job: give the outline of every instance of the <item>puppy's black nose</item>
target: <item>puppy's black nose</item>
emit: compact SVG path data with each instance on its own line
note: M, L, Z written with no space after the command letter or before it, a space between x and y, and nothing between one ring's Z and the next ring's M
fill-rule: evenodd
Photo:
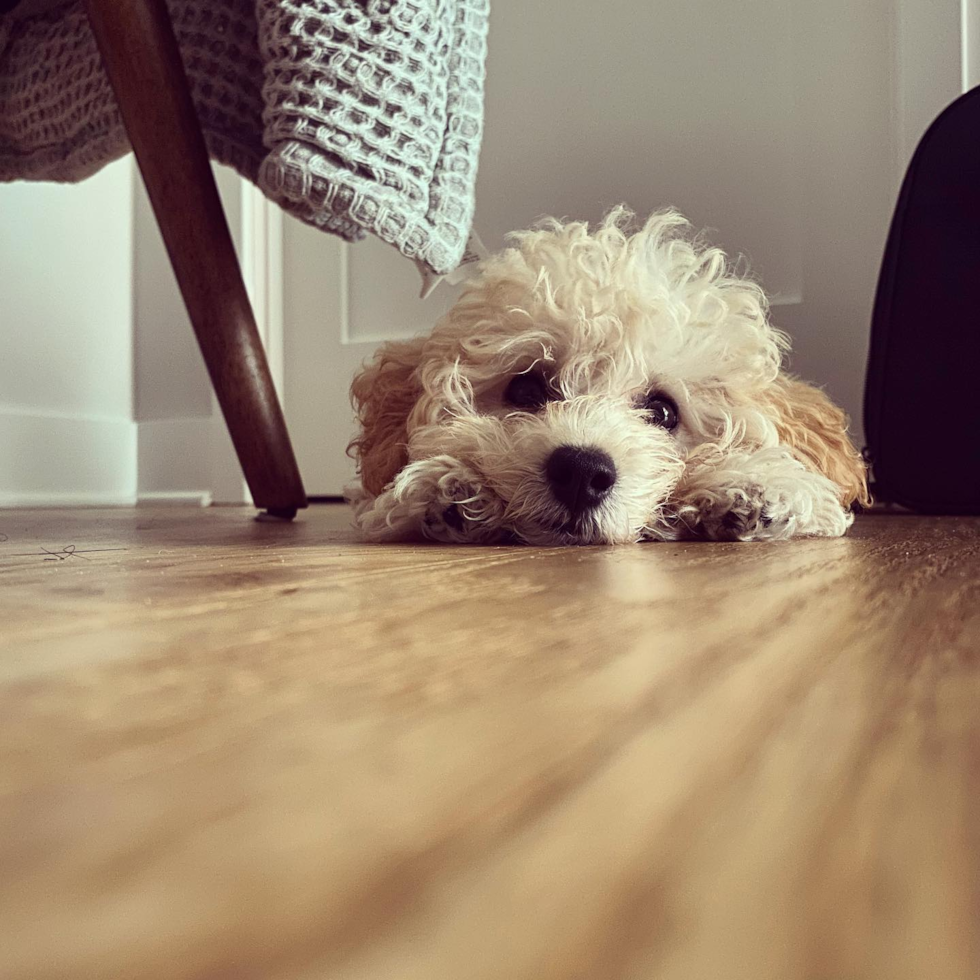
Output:
M616 469L612 458L600 449L565 445L555 449L547 459L544 470L555 498L567 507L572 516L579 516L598 506L609 493L616 482Z

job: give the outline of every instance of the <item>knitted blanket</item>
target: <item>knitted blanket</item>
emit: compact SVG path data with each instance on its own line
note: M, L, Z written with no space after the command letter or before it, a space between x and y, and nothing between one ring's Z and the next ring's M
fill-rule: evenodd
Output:
M268 197L304 221L353 241L370 231L438 274L453 270L462 258L474 209L474 188L482 128L483 84L489 0L167 0L210 154L255 183ZM79 181L129 150L125 130L79 0L51 0L32 7L30 1L0 19L0 179Z

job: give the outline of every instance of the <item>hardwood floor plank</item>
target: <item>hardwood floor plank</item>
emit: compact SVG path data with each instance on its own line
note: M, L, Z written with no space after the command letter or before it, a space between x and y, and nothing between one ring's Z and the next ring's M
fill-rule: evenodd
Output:
M351 536L343 508L322 507L292 525L255 524L240 509L0 512L0 936L5 978L206 977L519 980L649 978L957 980L975 976L980 958L980 827L974 805L980 777L980 519L865 516L845 540L752 544L664 544L615 549L454 548L362 545Z

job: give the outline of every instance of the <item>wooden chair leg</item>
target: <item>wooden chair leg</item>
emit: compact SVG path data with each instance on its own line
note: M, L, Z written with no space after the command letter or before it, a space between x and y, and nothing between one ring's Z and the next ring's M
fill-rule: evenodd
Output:
M307 504L304 489L209 163L206 149L165 0L85 0L86 9L185 303L244 474L256 505L278 516L290 517Z

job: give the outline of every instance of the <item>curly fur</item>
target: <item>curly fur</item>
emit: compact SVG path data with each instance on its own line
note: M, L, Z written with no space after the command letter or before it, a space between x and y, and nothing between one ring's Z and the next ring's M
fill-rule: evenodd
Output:
M780 371L789 341L769 323L767 301L759 285L733 271L722 252L688 236L685 219L671 211L653 214L639 230L630 232L631 213L618 207L593 231L586 223L553 221L512 236L513 246L484 261L479 274L428 337L385 344L354 381L352 394L361 429L353 444L361 485L350 492L358 525L372 539L397 539L420 535L444 541L491 541L512 538L535 544L618 543L684 537L747 539L843 534L852 521L851 504L869 502L864 467L846 433L846 417L822 392ZM543 468L552 450L562 445L599 448L616 463L616 484L602 503L570 528L569 514L550 490ZM502 393L516 373L542 372L555 397L536 412L519 411L506 404ZM651 423L642 403L652 389L676 402L681 422L672 433Z

